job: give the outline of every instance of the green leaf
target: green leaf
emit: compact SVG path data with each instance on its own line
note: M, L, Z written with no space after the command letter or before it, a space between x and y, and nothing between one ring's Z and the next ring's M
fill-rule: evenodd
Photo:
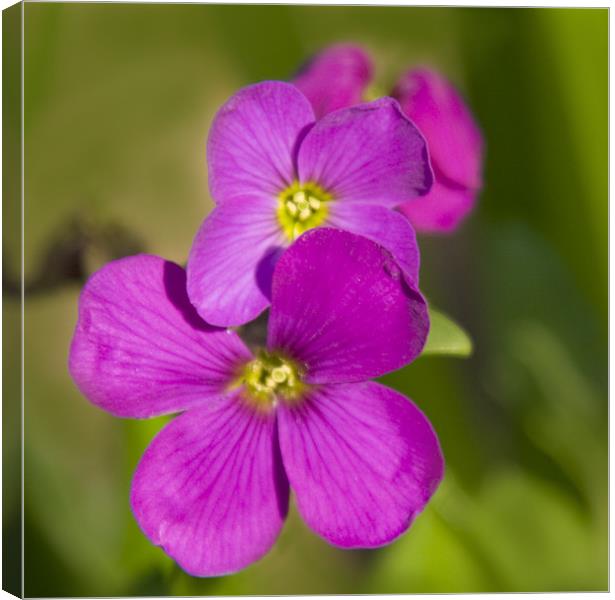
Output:
M467 357L471 355L473 348L472 340L464 329L443 313L430 307L430 315L431 325L429 335L424 349L422 355L444 355L462 357Z

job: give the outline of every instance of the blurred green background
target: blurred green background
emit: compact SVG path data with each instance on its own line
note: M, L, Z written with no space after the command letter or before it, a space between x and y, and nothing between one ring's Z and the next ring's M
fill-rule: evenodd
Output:
M607 10L63 4L28 3L25 9L25 261L27 287L25 321L25 591L28 596L188 595L599 590L607 589ZM428 356L383 380L412 397L428 415L439 434L448 465L445 479L433 500L409 532L389 547L370 551L342 551L328 545L303 526L294 509L276 546L262 561L227 578L193 579L142 536L129 510L128 487L137 460L163 420L133 422L116 419L89 405L72 384L65 365L84 276L111 258L144 250L184 263L198 225L212 206L207 189L205 139L215 109L239 87L263 79L287 79L314 51L337 40L363 43L375 57L378 83L388 88L403 70L419 63L439 68L462 89L484 132L487 146L485 186L477 209L461 230L451 237L422 238L422 287L432 302L464 326L475 342L471 360ZM19 334L19 303L10 293L18 287L19 230L5 230L5 338L16 340ZM17 533L18 504L4 501L10 524Z

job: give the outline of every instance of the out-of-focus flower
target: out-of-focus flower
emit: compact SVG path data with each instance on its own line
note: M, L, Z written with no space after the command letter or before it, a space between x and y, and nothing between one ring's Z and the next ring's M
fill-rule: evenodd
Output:
M195 239L187 265L188 293L199 314L209 323L225 326L242 324L256 317L270 304L272 270L282 251L306 230L326 225L358 233L374 240L389 250L414 282L418 281L419 254L414 232L408 221L391 208L407 199L428 191L433 179L424 139L393 99L386 98L334 112L315 122L314 112L307 98L294 86L288 83L271 81L250 86L239 91L220 109L213 123L208 140L209 185L216 207L204 222Z
M184 411L157 435L138 464L131 490L132 511L145 534L194 576L213 576L237 571L263 556L273 544L288 512L289 484L295 492L299 512L310 527L331 543L346 548L380 546L402 534L432 496L444 472L439 442L427 419L412 402L392 389L367 380L403 366L421 353L429 327L424 299L407 284L406 276L388 252L367 238L325 227L303 234L278 261L273 275L272 302L266 347L252 354L235 332L211 327L202 321L187 298L184 270L156 256L141 255L112 262L92 276L82 293L70 357L70 373L89 401L118 416L140 418Z
M481 133L470 111L457 91L444 77L432 70L421 68L404 73L390 94L397 99L406 115L417 125L427 141L435 179L429 194L402 203L399 208L407 216L418 231L429 232L448 232L454 230L472 209L482 185L483 143ZM330 47L314 57L300 72L293 82L309 99L319 118L332 111L365 101L370 94L369 87L373 70L370 58L362 48L355 45L343 44Z

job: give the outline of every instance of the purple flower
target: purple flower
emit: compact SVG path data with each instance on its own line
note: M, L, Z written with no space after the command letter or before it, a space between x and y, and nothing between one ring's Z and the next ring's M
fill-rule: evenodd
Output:
M86 285L80 298L79 317L70 353L70 372L82 392L96 405L118 416L142 418L185 411L162 429L145 452L134 475L131 492L132 510L144 533L192 575L211 576L235 572L263 556L273 544L287 515L290 483L302 518L315 532L333 544L346 548L381 546L404 532L431 497L443 475L443 461L437 437L424 414L409 400L392 389L367 380L407 364L421 352L429 327L424 299L406 283L406 277L390 253L365 237L324 227L304 234L283 254L274 269L267 346L252 353L234 332L209 326L200 319L186 295L184 270L156 256L141 255L112 262L95 274Z
M225 326L242 324L256 317L270 304L272 271L283 250L306 230L325 225L355 232L376 241L389 250L414 282L418 281L419 255L414 232L407 219L390 209L408 198L426 192L433 181L424 140L393 99L387 98L332 113L317 121L307 98L291 84L271 81L249 86L236 93L219 111L213 123L208 140L209 187L217 206L204 222L195 239L187 266L188 293L199 314L209 323Z
M438 73L427 69L417 69L404 73L391 93L399 102L405 114L416 124L427 141L435 177L433 186L428 194L412 200L408 198L400 206L401 212L407 216L418 231L429 232L449 232L456 228L472 209L482 185L483 143L481 133L464 101L452 85ZM373 70L370 58L361 47L343 44L333 46L318 54L295 78L294 83L309 99L318 117L322 117L332 111L364 101Z

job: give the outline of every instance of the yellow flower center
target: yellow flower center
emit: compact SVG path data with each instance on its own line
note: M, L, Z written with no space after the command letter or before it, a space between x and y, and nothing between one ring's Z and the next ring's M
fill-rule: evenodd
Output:
M277 353L271 353L261 349L256 354L255 358L243 365L238 376L232 383L231 388L243 386L242 395L249 403L261 409L270 410L280 399L289 403L296 403L303 397L308 387L302 380L304 371L298 363Z
M303 233L308 230L322 225L328 216L328 208L327 204L333 197L317 184L311 182L301 183L296 181L278 195L278 201L277 217L282 229L289 240L293 241Z

